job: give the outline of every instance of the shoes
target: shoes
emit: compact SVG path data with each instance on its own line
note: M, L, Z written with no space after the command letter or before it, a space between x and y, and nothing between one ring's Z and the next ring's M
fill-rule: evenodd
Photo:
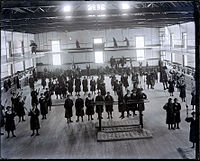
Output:
M91 120L94 120L92 117Z
M110 117L107 117L108 120Z
M22 119L22 121L25 121L25 119Z
M76 120L76 122L79 122L79 120Z
M16 137L16 135L13 135L13 137Z
M37 133L36 136L39 136L41 134Z
M177 127L177 129L180 129L180 127Z
M34 133L32 133L31 136L34 136Z
M70 122L73 122L71 119Z

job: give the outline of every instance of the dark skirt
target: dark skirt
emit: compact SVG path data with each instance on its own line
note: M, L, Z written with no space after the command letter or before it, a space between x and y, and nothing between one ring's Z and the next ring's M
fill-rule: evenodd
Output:
M40 129L39 118L34 116L35 117L31 117L30 120L30 128L31 130L35 130Z
M72 109L68 109L66 110L65 111L65 118L71 118L73 116L72 111Z
M86 109L86 115L93 115L94 113L94 106L87 106Z
M16 128L14 118L10 118L13 116L10 117L9 115L7 119L6 117L5 127L5 130L8 131L14 131Z
M104 110L103 111L103 106L98 106L100 105L96 106L96 113L100 113L98 112L102 113Z
M77 109L76 112L76 116L84 116L84 109Z
M112 112L113 110L113 106L111 105L107 105L106 107L105 105L106 111L107 112Z
M167 112L166 120L166 124L174 124L175 122L175 118L174 113L170 112Z
M175 123L180 123L181 121L180 112L176 112L178 113L175 113L175 117L174 120L175 118Z
M118 108L119 112L124 112L126 109L124 104L122 103L118 103Z
M180 95L178 95L182 98L185 98L186 96L186 92L185 88L180 88Z
M95 91L96 89L95 85L91 85L90 90L91 91Z

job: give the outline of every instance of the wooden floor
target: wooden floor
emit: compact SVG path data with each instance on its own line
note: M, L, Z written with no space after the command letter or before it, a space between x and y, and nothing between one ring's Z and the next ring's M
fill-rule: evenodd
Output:
M42 120L40 115L40 121L41 127L39 136L30 137L31 132L29 123L30 119L26 114L26 121L18 123L18 118L15 120L17 127L15 132L17 137L6 139L7 135L1 136L1 157L9 159L43 159L47 158L49 159L58 158L62 159L67 158L137 158L165 158L169 159L173 158L180 159L182 158L177 149L180 148L187 148L191 146L189 139L189 124L184 121L186 117L186 108L185 103L181 103L182 107L181 116L182 121L180 125L181 130L168 130L165 123L166 115L165 111L163 110L163 106L167 101L169 95L167 91L164 91L161 83L157 83L154 90L150 89L151 90L144 90L147 95L150 102L146 104L146 109L144 112L144 128L150 130L153 134L153 138L151 139L132 140L108 142L97 142L96 133L95 122L97 122L97 117L95 113L95 120L87 122L87 117L84 118L84 122L75 123L76 117L73 115L73 123L67 125L64 115L64 109L63 105L53 106L51 111L49 112L46 120ZM26 101L26 107L30 109L30 98L29 87L25 87L23 95L27 95L29 97ZM118 97L111 91L110 82L110 78L106 77L106 89L110 91L116 101ZM114 106L114 120L119 120L118 106ZM190 105L191 98L190 91L187 91L187 103ZM5 97L9 98L9 95L4 94L1 98L4 103ZM173 98L178 97L179 93L175 91L175 95ZM103 116L106 121L107 115L105 111ZM191 112L191 106L189 106L189 115ZM54 95L52 99L56 99ZM40 87L39 83L37 86ZM144 88L143 83L142 86Z

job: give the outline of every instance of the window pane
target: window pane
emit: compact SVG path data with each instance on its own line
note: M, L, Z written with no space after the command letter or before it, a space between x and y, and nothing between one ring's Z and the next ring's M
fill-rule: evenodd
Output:
M103 52L101 51L97 51L99 52L95 52L95 62L98 63L103 63Z
M140 48L144 47L144 37L140 36L141 37L136 37L136 48Z
M174 47L174 34L170 34L170 46L173 47Z
M60 42L58 41L52 41L52 52L60 52Z
M53 57L53 65L61 65L61 63L60 54L54 54Z
M95 38L94 40L94 44L98 44L103 42L102 39L103 38Z
M183 33L183 38L182 36L183 42L183 46L186 50L187 46L187 33Z
M171 62L175 62L175 53L172 53L172 55Z
M187 56L188 55L184 55L184 66L187 66L188 65L187 61L188 63Z
M144 60L144 50L137 50L136 52L137 56L137 60Z

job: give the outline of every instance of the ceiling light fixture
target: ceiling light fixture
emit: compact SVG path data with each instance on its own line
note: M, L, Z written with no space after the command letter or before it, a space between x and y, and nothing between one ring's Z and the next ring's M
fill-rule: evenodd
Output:
M71 11L71 7L68 5L64 7L64 12L70 12Z
M126 3L123 3L122 5L122 9L130 9L130 5Z

